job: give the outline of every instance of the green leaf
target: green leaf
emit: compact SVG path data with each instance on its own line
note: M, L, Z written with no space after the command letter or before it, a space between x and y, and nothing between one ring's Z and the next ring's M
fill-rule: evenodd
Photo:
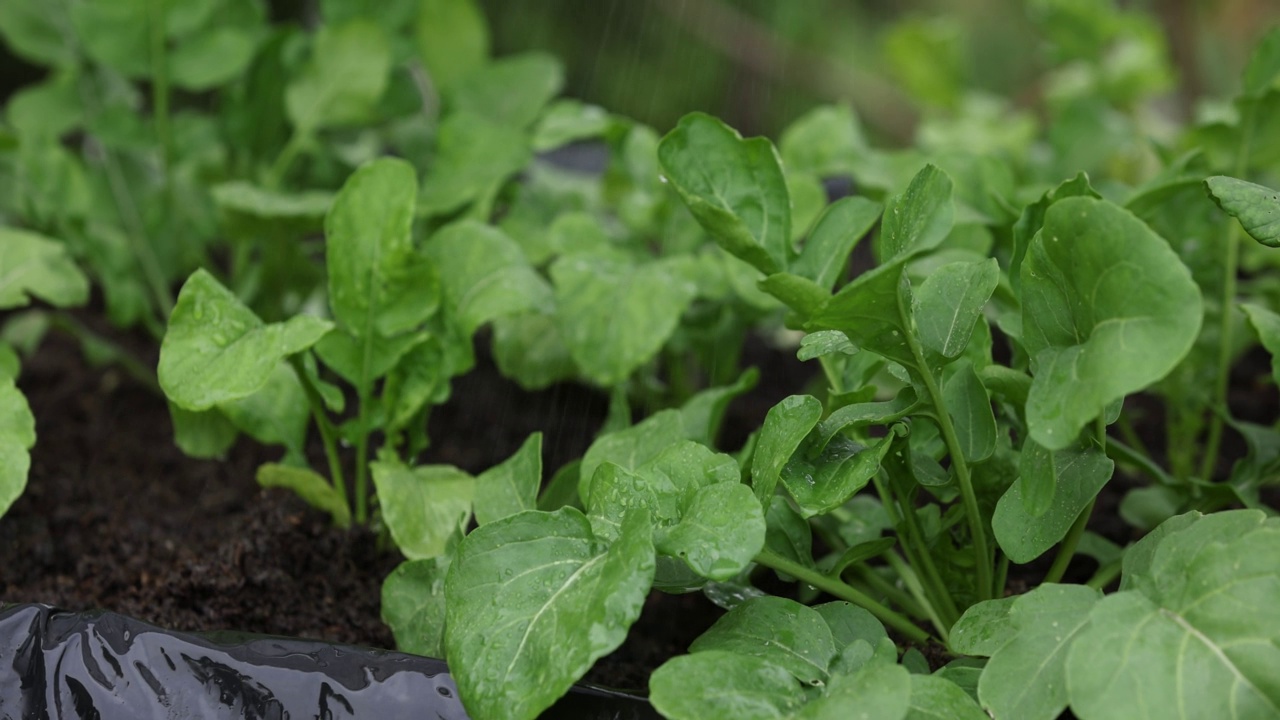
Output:
M776 298L804 318L809 317L819 310L831 296L829 292L808 278L789 273L776 273L759 282L760 289Z
M498 229L476 221L467 220L449 225L431 237L425 250L441 280L447 305L468 337L486 323L503 316L552 307L551 288L528 263L518 245Z
M329 280L329 301L335 317L341 326L357 338L368 338L374 335L390 336L416 327L433 313L438 303L434 278L413 246L412 227L417 187L415 170L408 162L392 158L384 158L364 164L344 184L325 220L326 256Z
M713 447L729 403L751 390L758 384L759 372L755 367L745 369L735 382L729 385L709 388L701 391L690 397L680 409L686 434L689 439Z
M857 161L867 152L867 144L857 118L848 105L830 105L816 108L797 119L780 134L779 150L787 171L809 173L822 177L853 174Z
M727 613L690 645L689 652L696 653L714 650L721 650L760 658L784 668L798 680L809 685L823 686L829 678L828 667L837 652L830 628L821 614L809 607L781 597L766 596L748 600Z
M787 499L780 495L774 495L769 506L765 511L766 529L765 547L775 553L790 560L810 567L814 565L812 551L812 530L807 520L795 510Z
M550 103L535 127L531 141L534 152L544 152L565 146L574 142L602 137L616 121L600 106L586 104L570 98L563 98Z
M410 333L388 337L377 335L367 335L363 339L341 329L326 334L315 346L315 351L323 364L343 379L357 386L374 381L386 375L416 348L428 342L430 336L425 332Z
M265 386L282 360L313 345L332 328L332 323L310 316L298 316L281 323L265 324L204 269L192 273L180 292L161 347L157 373L160 385L170 400L185 410L201 411L222 403L249 396Z
M903 254L911 254L936 247L945 239L953 224L952 182L945 172L930 164L921 169L913 178L905 191L890 198L885 206L881 230L876 249L880 263L887 263Z
M13 0L0 3L0 31L8 48L16 55L34 63L59 67L74 66L78 59L75 44L69 36L67 25L69 18L65 11L56 11L42 0Z
M591 485L596 469L605 462L612 463L626 470L633 470L653 459L669 447L684 439L685 435L681 413L676 410L665 410L654 414L634 426L597 438L582 457L578 486L578 495L586 506L591 500Z
M492 350L495 361L502 375L513 380L526 390L540 390L575 376L577 369L561 334L558 319L553 312L528 312L498 317L492 323L493 337Z
M833 330L825 330L816 332L808 333L801 339L800 347L797 352L797 358L803 362L825 356L838 354L847 355L854 355L859 351L844 333Z
M1066 670L1068 651L1078 635L1087 625L1090 611L1101 597L1101 592L1085 586L1046 584L1016 599L1009 611L1008 620L1013 628L1012 637L995 651L981 675L978 688L980 702L996 717L1054 720L1068 704Z
M1097 495L1114 472L1114 462L1095 447L1078 447L1051 451L1035 446L1022 451L1032 456L1023 458L1019 468L1020 476L999 500L992 518L992 526L997 542L1014 563L1030 562L1062 540L1078 516ZM1051 487L1051 497L1047 501L1043 499L1045 486ZM1025 499L1028 494L1041 496L1032 501ZM1042 507L1047 507L1043 512L1035 512Z
M785 270L790 256L791 218L789 197L777 153L766 138L742 139L738 133L717 119L701 113L690 113L658 145L658 155L663 171L698 221L724 249L768 275Z
M432 558L406 561L400 564L384 581L381 594L381 615L384 623L390 627L394 635L397 649L403 652L442 659L445 655L444 636L446 609L445 581L452 559L448 554Z
M785 668L763 659L722 650L710 650L672 658L654 671L649 680L650 701L658 712L671 720L774 720L790 717L806 700L800 685Z
M875 647L889 638L882 624L869 611L845 601L833 601L812 607L829 626L836 649L846 648L857 640L863 640Z
M5 111L10 124L22 139L24 144L34 139L43 140L55 140L64 134L82 125L85 118L78 85L80 79L71 71L52 76L41 83L27 86L12 95L8 101Z
M147 0L117 0L109 3L78 3L70 7L70 16L76 38L82 43L85 53L95 61L131 78L145 77L150 71L149 33L152 26Z
M1260 97L1275 89L1280 82L1280 30L1274 29L1265 34L1252 51L1243 75L1243 95L1247 97Z
M308 135L320 129L350 125L365 121L371 114L387 85L391 66L390 45L381 27L370 20L355 19L336 26L324 26L316 34L310 61L303 72L290 82L285 91L285 106L290 120L299 134Z
M526 166L531 158L528 140L523 132L517 128L497 123L485 117L454 112L443 120L437 133L437 154L423 181L418 210L420 214L428 217L452 213L470 204L495 194L506 180Z
M1227 213L1238 220L1246 232L1258 242L1269 247L1280 247L1280 192L1264 186L1225 176L1216 176L1205 179L1205 187L1211 198Z
M256 43L252 34L243 29L234 27L218 27L197 34L176 45L168 57L170 77L175 86L194 91L209 90L227 83L241 75L252 60Z
M952 628L948 645L953 652L979 656L990 656L1011 640L1016 633L1016 629L1009 615L1012 605L1022 596L1013 596L991 600L983 601L970 606Z
M793 273L811 279L824 290L831 290L839 280L857 243L866 236L879 218L883 208L880 204L861 197L848 197L837 201L826 208L815 224L799 255L790 268Z
M979 705L956 683L936 675L920 675L914 674L909 677L911 681L910 708L904 720L987 720L988 716L984 713Z
M591 255L573 255L559 258L550 269L559 311L560 331L576 363L586 377L597 384L607 387L621 383L643 364L654 357L677 327L681 316L696 296L697 288L684 278L675 259L646 263L638 266L626 261Z
M0 227L0 310L29 305L33 296L51 304L62 307L84 304L88 300L89 288L88 280L75 264L61 242L27 231Z
M169 401L168 406L176 445L189 457L207 459L223 457L234 445L240 431L230 421L223 412L215 407L202 411L188 411Z
M976 322L981 318L982 310L999 282L999 267L995 258L983 261L950 263L932 271L914 292L913 314L922 346L949 359L958 357L968 344Z
M289 193L262 188L244 181L237 180L215 185L210 189L213 200L222 211L262 219L295 221L305 225L321 228L323 219L333 203L334 196L331 192L317 190Z
M638 617L653 578L654 558L648 514L640 510L627 515L613 544L605 545L592 533L589 521L577 509L565 508L553 513L525 512L481 526L462 541L446 581L446 653L465 708L473 717L534 718L571 687L597 660L619 646Z
M350 524L350 510L347 501L327 479L309 469L270 463L259 466L256 477L257 481L263 488L282 487L292 490L311 506L331 514L335 526L346 529Z
M903 720L909 710L911 687L910 675L903 666L869 662L854 674L835 676L822 695L804 706L795 716L796 720L844 720L851 717L864 717L870 720Z
M826 444L816 457L810 457L806 450L796 453L784 467L780 476L783 484L794 499L804 517L812 517L830 512L841 506L866 485L880 468L880 464L896 435L891 432L868 448L845 438L837 438Z
M1031 356L1034 378L1026 408L1030 436L1049 450L1070 446L1081 427L1099 415L1105 406L1163 378L1189 350L1198 333L1203 312L1200 291L1169 245L1134 216L1107 201L1075 197L1058 201L1047 209L1043 228L1031 244L1021 270L1023 305L1023 343Z
M1272 357L1272 368L1273 378L1280 384L1280 315L1262 306L1250 304L1240 305L1246 314L1250 323L1258 334L1263 346Z
M475 510L477 523L482 525L522 511L535 509L542 476L542 433L534 432L511 457L476 477Z
M385 522L400 551L410 560L436 557L445 551L450 536L467 522L471 513L476 481L472 476L452 466L436 465L409 467L396 462L377 461L370 464L377 495Z
M655 547L664 555L681 558L697 575L716 581L727 581L744 571L764 546L765 524L762 512L750 489L735 480L731 482L722 482L683 494L679 520L675 525L659 529L655 537Z
M1090 614L1088 627L1076 638L1067 661L1068 689L1073 709L1082 717L1101 720L1183 717L1242 718L1280 718L1280 682L1274 668L1280 667L1280 617L1271 611L1280 592L1280 525L1257 510L1235 510L1187 520L1185 516L1170 521L1174 528L1159 538L1145 576L1125 590L1102 599Z
M831 297L823 308L812 317L805 327L807 331L841 330L856 347L870 351L908 367L914 367L917 362L905 338L908 331L904 323L904 299L910 300L910 286L903 273L908 254L862 274Z
M769 410L760 431L751 465L752 486L762 508L767 508L770 504L782 471L803 440L816 425L822 414L822 405L816 398L806 395L793 395L784 399Z
M970 361L963 359L954 364L954 371L944 384L942 392L947 411L951 417L963 456L969 463L977 463L990 457L995 450L997 441L997 425L992 409L990 397Z
M474 0L420 0L418 13L414 27L414 37L416 49L436 87L447 92L461 80L482 66L489 57L489 34L484 15Z
M270 375L266 384L255 392L245 397L220 403L218 409L232 425L262 443L285 445L292 457L300 461L304 459L307 428L311 418L311 410L307 396L294 370L286 363L279 363Z
M25 488L30 464L30 450L36 439L34 418L25 397L16 387L12 378L0 380L0 518L4 515L12 504L21 494Z
M532 52L514 56L509 56L487 64L467 75L464 82L452 86L450 94L455 111L487 119L509 127L526 128L537 118L546 104L558 93L564 82L562 66L552 55Z

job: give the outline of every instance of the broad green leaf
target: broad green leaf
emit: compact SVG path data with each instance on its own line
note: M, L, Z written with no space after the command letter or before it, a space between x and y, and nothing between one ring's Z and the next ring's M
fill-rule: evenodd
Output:
M391 66L391 55L388 40L380 26L370 20L357 19L335 26L323 26L316 35L310 61L303 72L290 82L285 91L285 106L289 118L299 134L308 135L319 129L357 124L367 119L386 88Z
M791 268L792 272L812 280L824 290L831 290L840 278L848 262L849 256L859 241L868 234L880 216L883 209L880 204L861 197L848 197L837 201L826 208L815 224Z
M502 375L513 380L526 390L542 390L556 383L576 376L577 369L562 336L556 314L546 312L527 312L499 317L492 322L493 337L492 352L496 363Z
M597 384L607 387L621 383L643 364L655 356L676 328L682 315L696 295L697 288L683 277L675 260L663 260L637 265L622 260L590 255L562 256L550 269L559 311L560 331L576 363L586 377Z
M911 681L910 708L904 720L987 720L988 716L974 700L957 684L943 677L936 675L918 675L914 674L909 677Z
M562 98L551 103L537 123L531 139L532 148L536 152L544 152L558 148L577 141L587 140L603 136L615 122L608 112L599 106L586 104L570 98Z
M223 457L234 445L240 431L230 421L223 412L215 407L201 411L188 411L169 401L168 406L176 445L189 457L206 459Z
M914 366L917 362L905 338L906 331L904 313L910 306L903 306L904 267L907 258L905 254L894 260L862 274L831 297L822 309L813 316L805 326L807 331L834 330L842 331L856 347L870 351L906 366Z
M655 537L655 547L664 555L681 558L697 575L722 582L732 578L745 570L764 545L765 523L761 509L749 487L736 481L704 487L690 494L684 494L679 522L669 528L660 528Z
M724 249L768 275L786 270L790 255L791 219L790 200L778 157L771 143L765 138L742 139L738 133L717 119L701 113L690 113L659 143L658 156L665 176L675 188L699 222Z
M816 398L806 395L794 395L786 398L769 410L760 431L751 465L752 486L762 508L767 508L770 504L782 471L794 453L817 423L822 413L822 405Z
M859 717L871 720L904 720L909 709L911 690L911 677L905 668L899 665L871 662L852 675L834 676L822 695L805 705L794 717L798 720L845 720L851 717Z
M453 113L442 121L437 133L437 153L423 180L418 213L429 217L452 213L470 204L495 194L506 180L526 166L531 158L528 140L522 131L481 116Z
M1043 228L1031 244L1021 270L1023 305L1023 343L1031 356L1034 378L1027 404L1027 421L1031 437L1049 450L1069 447L1081 428L1100 414L1104 407L1163 378L1189 350L1198 333L1203 312L1200 291L1169 245L1134 216L1109 202L1075 196L1055 203L1047 209Z
M969 607L958 621L953 625L949 640L949 647L953 652L978 656L991 656L1014 637L1016 628L1010 617L1011 606L1022 596L1012 596L991 600L983 601Z
M0 227L0 310L29 305L33 296L51 304L63 307L83 304L88 301L89 287L88 280L75 264L64 245L55 240L27 231L10 228Z
M952 183L947 174L933 165L927 165L914 176L906 190L886 201L880 234L876 248L881 264L896 258L936 247L945 239L952 227L954 219L954 208L952 200Z
M152 22L148 0L117 0L104 3L76 3L70 7L70 17L76 38L82 43L85 53L93 60L131 78L147 77L151 68L149 45Z
M525 512L479 527L462 541L446 581L446 653L465 708L473 717L534 718L571 687L597 660L619 646L638 617L653 578L654 558L648 514L640 510L627 516L614 543L606 545L593 535L588 519L575 509L565 508L553 513Z
M1087 174L1081 172L1071 179L1062 182L1054 188L1044 193L1037 201L1026 206L1013 227L1013 253L1009 263L1009 281L1016 290L1021 288L1021 267L1031 242L1043 226L1046 210L1056 202L1069 197L1085 197L1100 198L1101 196L1090 184Z
M429 337L425 332L410 333L388 337L370 335L363 338L356 337L343 330L339 329L326 334L315 346L316 353L325 366L347 381L357 386L372 382L388 373L415 348L425 343Z
M913 315L922 346L949 359L958 357L968 344L975 324L982 315L982 310L999 282L999 265L994 258L984 261L950 263L934 270L914 292Z
M272 463L268 463L259 467L256 476L257 481L263 488L282 487L292 490L311 506L330 514L335 525L340 528L347 528L350 524L350 510L347 501L327 479L309 469Z
M74 72L68 72L54 75L39 84L29 85L14 93L8 100L5 111L9 122L26 144L33 138L55 140L65 133L82 125L85 118L78 84L80 80Z
M1170 718L1280 718L1280 623L1272 609L1280 590L1280 525L1257 510L1237 510L1208 515L1163 535L1155 549L1147 578L1128 589L1101 600L1090 614L1089 624L1072 646L1066 665L1071 705L1079 717L1090 720Z
M845 355L854 355L859 351L844 333L833 330L825 330L806 334L802 339L796 357L803 362L825 356L838 354Z
M470 519L476 479L453 466L435 465L410 467L394 462L378 461L370 464L373 478L384 521L401 552L409 559L420 559L438 556L445 551L450 536Z
M779 152L788 172L802 172L824 177L852 174L861 155L867 153L867 144L857 118L848 105L830 105L816 108L803 115L782 131L779 142Z
M475 221L467 220L450 225L433 235L426 245L425 251L441 280L447 305L468 337L481 326L499 317L550 307L552 302L551 291L547 284L528 263L518 245L498 229Z
M586 506L591 500L591 483L597 467L606 462L612 463L626 470L633 470L653 459L669 447L685 439L685 434L681 413L676 410L666 410L656 413L630 428L604 435L596 439L582 457L578 486L578 495Z
M1250 304L1245 304L1241 306L1258 335L1264 347L1272 357L1272 368L1273 378L1280 384L1280 315L1262 306Z
M476 117L482 117L509 127L525 128L531 125L545 106L559 91L563 84L563 70L559 62L551 55L533 52L504 58L491 62L468 74L463 82L452 85L450 94L455 110Z
M306 393L293 369L287 363L279 363L271 374L263 387L248 396L218 404L218 408L232 425L262 443L284 445L292 456L300 461L305 458L305 446L307 430L311 417L311 410Z
M730 385L708 388L691 396L680 409L686 434L689 439L713 447L722 421L728 406L734 399L747 393L756 386L759 378L759 371L755 367L745 369L737 380Z
M194 411L206 410L218 404L249 396L265 386L282 360L313 345L332 328L332 323L310 316L298 316L281 323L265 324L204 269L192 273L180 292L161 347L157 373L160 384L169 399L183 409Z
M868 610L844 601L833 601L812 607L824 620L830 629L836 648L844 648L859 640L863 640L876 647L888 637L882 624Z
M0 381L0 518L4 515L26 486L30 462L30 450L36 440L34 419L26 399L14 384L13 378Z
M1095 447L1076 447L1051 451L1037 446L1023 451L1032 455L1023 458L1019 468L1021 475L999 500L991 521L996 540L1012 561L1018 563L1030 562L1061 541L1078 516L1112 476L1115 463ZM1051 486L1051 498L1046 501L1042 499L1044 486ZM1034 502L1024 499L1028 493L1039 496Z
M1017 718L1029 720L1054 720L1068 704L1066 669L1068 652L1073 641L1087 624L1090 611L1101 597L1101 592L1084 586L1045 584L1026 594L1018 597L1009 610L1008 620L1013 627L1012 637L995 651L981 675L978 688L980 702L997 718Z
M826 444L816 457L811 457L803 444L799 453L794 454L781 471L780 479L798 506L802 515L808 517L828 513L841 506L866 485L876 473L896 434L891 432L868 447L843 438L836 438Z
M970 362L965 358L955 364L953 373L943 386L942 393L965 459L972 463L980 462L990 457L995 450L997 441L997 430L996 421L992 410L990 397Z
M474 505L477 523L482 525L522 511L535 509L537 496L542 477L542 434L535 431L511 457L477 476Z
M801 687L785 668L763 659L722 650L711 650L672 658L654 671L649 680L650 701L658 712L671 720L774 720L791 717L803 704L806 698Z
M0 32L4 37L5 43L15 55L35 63L60 67L74 66L78 60L75 44L67 26L70 19L65 11L56 11L43 0L12 0L0 3Z
M256 43L252 33L240 28L225 26L198 33L175 46L168 56L170 77L175 86L194 91L210 90L227 83L241 75L252 60Z
M489 55L489 34L484 15L474 0L420 0L418 13L414 27L414 37L416 49L436 87L447 92L456 84L484 64Z
M432 558L404 561L384 581L381 593L381 615L383 622L393 631L397 649L402 652L437 658L445 657L444 635L446 608L445 582L451 559L448 554Z
M1245 231L1258 242L1270 247L1280 247L1280 192L1264 186L1225 176L1214 176L1204 181L1208 194L1224 211L1238 220Z
M348 179L334 201L325 221L326 257L329 280L329 301L335 317L341 326L356 337L367 339L374 335L389 336L417 327L433 312L438 302L432 275L413 245L412 226L417 188L416 175L412 165L402 160L384 157L364 165Z

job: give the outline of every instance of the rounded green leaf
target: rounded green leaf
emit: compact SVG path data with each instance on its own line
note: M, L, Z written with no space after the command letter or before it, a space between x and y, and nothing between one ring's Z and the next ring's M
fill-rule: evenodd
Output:
M563 68L555 57L538 51L503 58L486 64L466 76L465 81L452 86L450 94L455 110L472 116L485 118L513 128L526 128L534 122L546 105L559 91L563 84Z
M290 82L285 91L285 105L289 119L301 134L309 134L319 129L354 124L366 119L386 88L391 66L391 49L384 31L373 21L357 19L334 26L323 26L316 35L309 63L303 72Z
M316 317L298 316L281 323L265 324L233 294L202 268L192 274L181 290L161 346L157 375L160 385L170 400L183 409L194 411L205 410L217 404L247 397L265 386L282 359L313 346L333 325Z
M1261 244L1271 247L1280 247L1280 192L1264 186L1225 176L1217 176L1206 179L1205 184L1208 193L1223 210L1237 219L1248 234Z
M762 659L785 669L801 682L814 686L824 686L828 678L828 668L837 651L829 625L822 615L812 608L782 597L766 596L748 600L727 613L690 645L689 652L697 653L713 650L729 651Z
M911 683L910 708L905 720L988 720L989 717L973 699L957 684L941 676L912 674L910 678Z
M450 537L470 518L475 488L475 478L453 466L437 465L410 467L394 462L371 462L372 474L384 520L398 548L409 559L431 558L445 552Z
M1187 354L1199 331L1202 317L1201 294L1190 273L1165 241L1132 214L1106 201L1073 196L1056 202L1046 211L1044 225L1031 244L1021 269L1023 342L1033 360L1034 379L1027 403L1027 421L1032 438L1048 449L1066 448L1081 428L1100 414L1106 405L1161 379Z
M30 464L30 449L36 440L34 418L25 397L15 386L12 377L0 382L0 518L4 514L25 488Z
M658 550L666 555L681 558L700 576L719 581L732 579L748 567L764 545L766 527L761 508L750 488L735 480L701 488L685 495L678 523L659 532L655 542Z
M650 677L650 702L663 716L672 720L774 720L790 717L806 701L801 687L787 670L766 660L723 650L711 650L674 658L663 664Z
M445 91L486 62L489 54L489 34L484 15L474 0L421 0L414 28L414 36L416 49L435 85Z
M549 308L552 304L551 290L542 278L529 264L516 242L497 229L479 222L469 220L453 224L435 234L427 244L425 250L439 275L447 304L466 333L472 333L482 325L502 316Z
M1018 563L1030 562L1061 541L1084 508L1093 500L1112 475L1115 463L1096 447L1080 447L1051 451L1029 445L1023 449L1024 457L1019 469L1021 474L999 500L991 521L996 540L1012 561ZM1026 494L1046 492L1047 499L1026 500Z
M595 536L586 517L571 507L552 513L529 511L484 525L467 536L460 545L446 581L446 653L466 710L474 717L533 719L572 686L598 659L619 646L639 614L653 578L654 558L648 513L641 511L627 515L617 539L608 546Z
M400 564L384 581L381 594L381 617L393 632L398 650L419 655L438 658L444 658L444 634L446 607L445 582L450 563L448 555L431 558L407 561Z
M822 414L822 403L810 395L794 395L783 399L768 412L758 438L751 464L752 485L763 509L770 504L783 469L808 434L817 424Z
M0 228L0 310L28 305L33 296L57 306L82 305L88 300L89 283L60 242L31 232L9 228Z
M683 439L685 434L681 413L676 410L665 410L654 414L634 426L598 437L582 457L577 494L584 504L589 504L591 499L591 483L597 468L605 462L613 463L626 470L633 470L656 457L669 447Z
M542 481L542 433L536 432L531 434L517 451L508 459L484 472L476 477L475 511L477 523L482 525L522 511L535 509L537 496Z
M993 258L985 261L951 263L934 270L921 284L914 294L913 313L921 345L949 359L958 357L969 343L975 324L981 316L983 308L998 284L999 270L997 261Z
M850 718L865 718L869 720L901 720L906 717L910 704L911 692L911 676L903 666L894 664L870 662L851 675L842 675L834 677L822 696L805 705L795 716L796 720L846 720Z

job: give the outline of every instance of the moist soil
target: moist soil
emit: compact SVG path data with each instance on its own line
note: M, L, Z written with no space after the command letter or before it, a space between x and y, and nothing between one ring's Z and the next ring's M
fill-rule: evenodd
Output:
M19 384L32 406L38 432L27 489L0 522L0 603L45 602L72 611L107 609L170 629L196 632L232 630L393 649L393 635L380 620L381 582L403 558L367 529L339 530L289 492L261 489L253 479L258 464L278 459L278 453L243 439L220 461L189 459L174 446L166 403L154 391L114 369L90 367L72 340L54 334L26 361ZM427 462L452 464L475 473L507 458L534 430L544 432L544 466L550 471L583 454L606 415L608 398L586 387L563 385L528 393L501 376L483 350L488 342L480 341L477 368L454 382L452 399L432 414ZM680 653L723 612L698 593L678 596L653 593L623 647L597 664L586 680L606 686L642 690L650 673L665 660ZM724 448L737 448L774 403L813 381L813 368L755 341L748 345L745 363L760 367L763 384L732 405L721 436ZM1278 414L1275 386L1257 381L1270 375L1269 358L1259 352L1238 365L1233 410L1238 417L1269 424ZM1118 474L1100 495L1090 528L1120 544L1136 537L1115 512L1124 492L1141 482ZM1010 587L1034 587L1048 566L1014 567ZM115 335L154 368L154 343ZM1092 572L1091 561L1081 558L1066 579L1081 582ZM935 667L949 660L939 648L923 648ZM1243 452L1238 438L1229 433L1227 451ZM1154 433L1148 438L1155 449L1164 443Z

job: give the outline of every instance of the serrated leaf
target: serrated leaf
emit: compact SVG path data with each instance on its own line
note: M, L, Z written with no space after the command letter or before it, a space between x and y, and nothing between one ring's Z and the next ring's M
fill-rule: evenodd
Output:
M171 401L186 410L201 411L222 403L249 396L264 386L282 360L313 345L333 327L329 322L311 316L298 316L281 323L265 324L204 269L192 273L180 292L161 347L157 373L160 385Z
M339 324L355 337L390 336L415 328L434 312L438 302L434 277L413 245L412 227L417 189L416 173L409 163L395 158L383 158L363 165L344 184L326 217L325 226L330 305Z
M1114 462L1095 447L1077 448L1050 451L1051 463L1030 459L1019 468L1021 472L1042 474L1038 476L1021 475L999 500L991 520L996 539L1003 551L1016 563L1030 562L1062 540L1078 516L1088 505L1111 477L1114 470ZM1045 511L1039 514L1033 513L1045 502L1040 499L1030 502L1024 499L1025 494L1044 492L1033 488L1052 483L1052 496ZM1054 478L1043 476L1051 470ZM1033 448L1032 453L1042 452Z
M949 359L958 357L969 343L975 324L981 316L982 310L999 282L999 268L995 258L984 261L950 263L932 271L914 292L913 315L920 340L923 346Z
M801 687L787 670L771 662L759 658L721 650L710 650L694 654L677 656L656 669L649 680L650 702L663 716L672 720L773 720L790 717L806 701Z
M384 521L401 552L409 559L420 559L438 556L445 551L450 536L470 519L475 489L475 478L453 466L437 465L409 467L396 462L378 461L370 464L373 478Z
M446 302L467 336L497 317L546 308L552 305L551 289L528 263L517 244L498 229L475 221L467 220L450 225L432 236L424 251L433 263L442 283Z
M653 358L675 330L683 313L696 296L697 288L682 276L675 260L663 260L637 265L626 261L591 255L573 255L560 258L550 268L560 320L560 332L576 363L586 377L597 384L608 387L621 383L643 364Z
M330 514L336 527L345 528L349 527L351 518L348 502L327 479L310 469L283 465L272 463L268 463L259 467L256 476L257 482L264 488L283 487L291 490L313 507Z
M734 130L717 119L702 113L690 113L658 145L658 155L663 171L698 221L724 249L767 275L786 270L790 253L791 223L790 199L777 154L770 142L763 138L744 139Z
M445 654L444 637L446 606L445 581L452 559L448 554L437 557L403 562L384 580L381 593L381 618L392 630L398 651L442 659Z
M33 296L51 304L62 307L84 304L88 299L89 286L88 280L75 264L61 242L28 231L0 227L0 310L29 305Z
M1238 220L1245 231L1258 242L1270 247L1280 247L1280 192L1264 186L1225 176L1214 176L1204 181L1208 194L1223 210Z
M794 395L786 398L769 410L759 434L751 464L752 486L762 508L769 507L782 471L796 450L817 423L822 413L821 403L814 397L806 395Z
M1201 293L1187 270L1165 241L1130 213L1106 201L1075 197L1058 201L1047 209L1043 228L1031 244L1021 270L1023 305L1023 343L1031 356L1034 378L1027 404L1027 421L1031 437L1049 450L1069 447L1082 427L1100 414L1106 405L1162 379L1189 350L1199 331L1202 313Z
M477 476L474 505L477 523L482 525L522 511L535 509L538 491L541 485L542 473L542 433L536 432L530 435L522 445L511 457Z
M653 578L654 558L648 514L640 510L627 516L614 543L606 545L593 535L588 519L575 509L565 508L553 513L525 512L480 527L463 540L447 577L446 652L465 707L473 717L534 718L571 687L598 659L619 646L639 614Z

